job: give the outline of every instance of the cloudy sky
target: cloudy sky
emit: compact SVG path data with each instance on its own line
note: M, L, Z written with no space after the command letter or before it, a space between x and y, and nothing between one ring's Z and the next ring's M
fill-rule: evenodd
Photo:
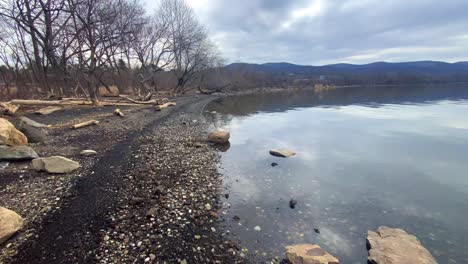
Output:
M318 65L342 62L355 63L359 64L377 61L439 60L452 62L468 60L468 0L294 0L186 0L194 9L199 18L206 26L228 62L249 62L256 63L285 61L299 64Z

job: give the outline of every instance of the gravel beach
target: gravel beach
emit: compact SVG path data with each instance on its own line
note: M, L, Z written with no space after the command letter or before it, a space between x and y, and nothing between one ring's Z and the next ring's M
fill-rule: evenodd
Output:
M81 167L73 173L53 175L32 170L30 162L12 163L0 171L0 205L15 211L25 219L25 225L13 238L1 245L0 263L229 263L244 262L236 244L230 241L218 211L222 192L222 180L217 171L218 150L206 140L209 126L203 116L204 106L216 97L205 96L201 97L182 97L176 100L178 105L157 112L150 106L119 107L125 114L124 118L113 115L114 107L71 107L46 116L27 115L39 122L50 125L50 139L44 143L30 144L41 156L61 155L79 162ZM71 124L90 119L100 120L100 125L73 130L69 128ZM84 148L98 151L96 156L86 157L79 154Z

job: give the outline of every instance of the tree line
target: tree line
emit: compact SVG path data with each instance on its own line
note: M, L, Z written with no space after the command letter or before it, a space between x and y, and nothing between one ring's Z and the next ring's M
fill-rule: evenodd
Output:
M18 96L26 97L38 92L41 96L84 96L94 101L99 101L99 89L103 87L107 89L113 85L148 97L163 89L175 94L183 93L202 84L207 73L215 71L224 63L216 47L211 41L204 26L200 23L193 10L184 0L161 0L153 12L146 12L144 6L136 0L3 0L0 4L0 75L4 94L14 90Z

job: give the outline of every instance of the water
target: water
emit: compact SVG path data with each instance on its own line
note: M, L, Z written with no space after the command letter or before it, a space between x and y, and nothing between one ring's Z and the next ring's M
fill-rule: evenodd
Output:
M468 263L468 145L468 85L441 85L435 86L344 88L322 92L302 91L231 97L212 103L208 111L217 111L207 115L216 127L229 129L231 133L230 148L222 154L220 170L224 175L226 192L230 194L224 201L223 215L233 238L238 240L252 262L269 261L273 256L283 257L283 246L299 243L315 243L340 259L341 263L367 263L366 232L381 226L398 227L416 235L440 263ZM297 152L297 156L285 159L270 156L268 151L273 148L286 148ZM291 197L299 201L295 209L288 208ZM233 220L233 216L240 216L240 221ZM257 225L261 231L253 230ZM272 167L273 161L279 165Z

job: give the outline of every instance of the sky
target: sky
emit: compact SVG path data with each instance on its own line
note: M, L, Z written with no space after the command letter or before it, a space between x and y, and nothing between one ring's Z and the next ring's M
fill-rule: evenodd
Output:
M350 63L361 64L379 61L397 62L402 61L435 60L451 62L468 61L468 0L285 0L186 0L206 27L212 40L217 44L227 63L236 62L262 63L269 62L287 62L306 65L321 65L335 63Z

